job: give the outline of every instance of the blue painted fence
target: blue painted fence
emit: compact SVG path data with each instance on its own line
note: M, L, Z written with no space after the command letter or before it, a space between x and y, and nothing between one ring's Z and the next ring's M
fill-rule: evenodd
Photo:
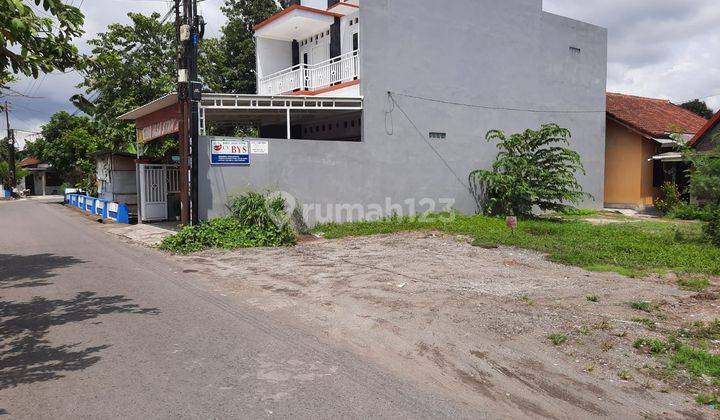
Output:
M65 204L78 208L86 214L99 216L103 219L109 219L119 223L129 224L129 209L125 203L118 203L107 200L80 194L65 194Z

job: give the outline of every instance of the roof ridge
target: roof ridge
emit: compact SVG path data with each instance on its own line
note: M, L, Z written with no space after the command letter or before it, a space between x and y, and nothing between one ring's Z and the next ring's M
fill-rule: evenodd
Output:
M654 98L643 96L626 94L622 93L612 92L606 92L608 96L609 95L613 95L626 97L642 99L660 102L662 102L673 103L668 99Z

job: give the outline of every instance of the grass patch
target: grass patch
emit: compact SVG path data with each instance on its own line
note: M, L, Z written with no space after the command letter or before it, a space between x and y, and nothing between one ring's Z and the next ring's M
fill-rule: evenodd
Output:
M670 350L670 346L661 340L644 338L640 338L634 342L633 347L651 354L665 354Z
M648 301L633 301L635 302L630 302L630 304L631 308L636 310L641 311L648 313L650 313L656 310L657 310L657 305L652 302Z
M670 359L675 367L683 367L690 373L695 376L707 376L720 381L720 355L711 353L704 349L693 347L686 345L681 345Z
M535 302L527 295L523 295L519 297L518 296L518 300L522 302L532 306Z
M643 325L649 329L649 330L653 331L657 329L656 322L650 319L646 318L633 318L632 321Z
M696 322L692 324L687 328L680 330L678 335L684 338L688 338L694 340L707 340L720 341L720 320L716 320L710 323Z
M630 372L630 371L625 369L618 372L618 376L621 380L628 381L632 380L632 376Z
M568 340L568 339L567 335L558 333L556 334L552 334L547 336L547 338L553 345L558 346L565 344Z
M701 405L708 406L712 407L712 408L720 410L720 394L701 394L696 397L696 402Z
M598 210L582 208L567 207L562 211L560 213L561 215L566 216L590 216L598 214L599 212Z
M669 223L645 221L641 222L594 225L578 219L540 219L520 221L518 228L514 234L506 227L504 219L483 216L443 215L446 217L431 217L427 220L407 217L396 217L383 220L342 224L331 224L318 226L313 230L329 238L336 238L421 230L435 230L453 234L461 234L473 237L475 245L487 248L499 246L513 246L536 250L549 254L549 259L555 262L582 267L596 271L610 271L633 277L651 272L664 273L670 271L685 273L720 274L720 248L712 246L703 240L700 224L675 225ZM677 229L682 230L682 240L677 239Z
M702 278L690 278L688 279L680 279L677 283L680 288L684 290L692 291L697 292L701 292L705 290L710 287L710 283L708 279Z

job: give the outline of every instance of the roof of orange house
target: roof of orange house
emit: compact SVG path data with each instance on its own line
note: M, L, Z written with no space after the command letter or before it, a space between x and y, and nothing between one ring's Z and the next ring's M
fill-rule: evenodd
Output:
M654 138L662 138L672 133L695 134L705 126L707 120L666 100L649 98L613 93L607 93L607 113L613 118L646 136Z
M20 161L20 166L23 167L27 167L37 165L41 163L40 160L35 157L31 156L28 156Z

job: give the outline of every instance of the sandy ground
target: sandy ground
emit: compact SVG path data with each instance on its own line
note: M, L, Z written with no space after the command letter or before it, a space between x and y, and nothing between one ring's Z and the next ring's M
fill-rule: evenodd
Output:
M484 410L493 418L713 418L718 412L696 406L690 395L644 374L653 370L656 361L631 347L637 337L653 336L645 327L630 320L645 315L629 307L630 300L650 300L660 303L662 316L657 318L658 328L674 329L691 320L711 320L720 314L718 300L679 290L672 278L630 279L616 274L594 273L549 262L540 253L510 248L484 249L470 246L466 238L429 233L405 233L385 236L309 241L294 248L204 252L189 256L177 256L187 267L186 271L200 273L209 287L270 312L277 312L305 321L309 327L418 385ZM570 337L566 344L556 347L545 337L558 332ZM599 303L588 302L586 295L598 295Z

